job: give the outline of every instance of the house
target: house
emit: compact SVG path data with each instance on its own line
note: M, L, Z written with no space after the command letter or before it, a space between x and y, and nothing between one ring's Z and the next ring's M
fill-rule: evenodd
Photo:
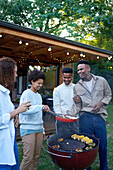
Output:
M51 76L52 76L51 83L47 81L46 87L49 86L48 93L50 89L51 90L51 94L55 86L56 86L61 83L61 73L62 67L68 66L73 68L73 63L78 62L76 61L84 59L87 60L92 60L105 58L109 58L109 56L113 56L113 52L84 44L56 36L46 33L35 30L11 23L4 21L0 20L0 57L6 56L12 58L17 62L18 66L18 78L16 83L15 84L15 89L13 93L12 94L12 99L16 106L16 101L18 100L18 96L21 95L22 91L28 87L27 81L27 77L28 71L30 68L39 67L47 72L52 71Z

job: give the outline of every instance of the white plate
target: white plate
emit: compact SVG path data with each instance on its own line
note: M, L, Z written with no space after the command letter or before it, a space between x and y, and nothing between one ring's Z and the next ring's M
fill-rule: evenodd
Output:
M72 119L79 119L76 117L70 116L66 115L68 116L65 116L65 118Z

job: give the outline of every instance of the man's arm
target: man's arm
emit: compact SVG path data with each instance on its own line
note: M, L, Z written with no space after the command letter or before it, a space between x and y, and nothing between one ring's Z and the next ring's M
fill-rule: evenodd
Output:
M104 98L98 103L94 106L92 110L96 112L98 112L99 111L101 107L105 107L106 108L110 101L112 97L112 95L110 87L107 81L106 80L105 78L103 82L104 84Z
M60 114L61 114L60 100L60 97L58 92L57 89L54 89L53 96L53 108L55 112L55 113Z
M73 91L74 95L73 99L74 103L72 106L72 112L76 114L75 115L80 112L82 105L82 101L80 97L80 96L77 95L76 88L74 86Z
M74 91L74 95L73 99L76 104L79 103L83 102L82 101L80 97L80 96L77 95L77 92L75 87L74 86L73 93Z
M112 98L112 94L111 89L107 81L104 79L104 97L101 102L105 104L103 105L108 105Z

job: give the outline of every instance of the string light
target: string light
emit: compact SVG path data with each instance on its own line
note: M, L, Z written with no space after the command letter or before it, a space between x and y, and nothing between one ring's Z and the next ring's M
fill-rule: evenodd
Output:
M51 51L51 46L49 46L48 51Z
M82 59L80 60L83 60L83 58L79 58L82 57L85 57L85 53L84 55L82 51L80 54L80 57L77 55L79 54L73 54L75 55L71 56L66 60L65 61L60 58L60 57L55 55L54 57L51 46L50 45L48 49L47 49L49 52L49 54L52 60L53 58L54 61L58 61L56 62L62 64L67 64L73 61L74 59L78 60ZM37 62L42 65L42 64L38 58L35 57L37 56L33 57L32 54L34 52L29 52L26 57L26 53L24 52L23 51L22 55L24 59L23 60L23 61L29 59L30 58L31 60L31 58ZM69 51L65 50L62 50L66 52L65 55L68 54L66 55L70 55ZM39 45L37 46L35 46L35 48L39 48L42 46ZM108 59L109 60L113 57L111 56L109 56ZM19 44L22 44L22 40L21 41L20 39ZM29 43L27 42L24 44L29 45ZM101 57L97 56L97 60L98 59ZM26 48L25 46L24 48Z
M54 58L53 55L52 51L50 51L50 57L54 60L60 63L60 64L64 64L69 63L72 61L73 61L73 60L76 55L73 55L70 60L66 59L68 60L63 61L60 59L58 59L60 58L55 56ZM69 51L65 50L63 50L67 52L66 53L68 56L70 54ZM48 49L49 49L49 48L48 47Z
M85 54L82 53L84 52L81 52L80 57L84 57L85 59Z
M67 55L69 55L69 51L67 51Z
M27 47L29 44L28 42L25 43Z
M97 59L99 59L99 56L97 56Z
M83 56L83 52L81 52L80 56L82 57Z
M0 38L2 38L2 34L0 34Z
M22 40L21 41L20 39L19 44L22 44Z
M78 60L82 59L81 60L83 59L81 58L80 57L86 57L84 53L82 52L81 51L80 56L79 58L78 55L75 54L66 60L65 61L61 59L61 58L57 56L53 56L53 54L51 46L50 45L48 49L47 49L49 52L51 59L54 59L52 60L57 61L57 63L63 64L67 64L73 61L74 59L74 58ZM33 57L33 59L37 62L39 63L37 64L42 64L38 58L37 60L37 58L32 56L32 52L28 52L30 53L26 56L25 52L24 54L23 52L23 57L27 59L26 60L32 57ZM66 52L66 55L70 55L70 52L67 50L62 50ZM35 46L35 48L39 48L42 46L39 45L37 46ZM27 42L24 44L29 45L29 43ZM20 44L22 44L22 40L20 40ZM98 59L101 57L97 56L97 60ZM109 56L109 58L107 59L109 59L113 56ZM24 48L26 48L25 46Z
M111 60L112 58L112 56L110 56L109 55L108 60Z

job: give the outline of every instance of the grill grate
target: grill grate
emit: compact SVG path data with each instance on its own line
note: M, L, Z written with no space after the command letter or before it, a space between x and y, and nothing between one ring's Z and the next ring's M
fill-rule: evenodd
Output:
M78 149L83 149L85 147L85 143L82 142L77 140L69 139L64 139L63 141L59 143L60 147L60 151L62 148L62 150L71 151Z

